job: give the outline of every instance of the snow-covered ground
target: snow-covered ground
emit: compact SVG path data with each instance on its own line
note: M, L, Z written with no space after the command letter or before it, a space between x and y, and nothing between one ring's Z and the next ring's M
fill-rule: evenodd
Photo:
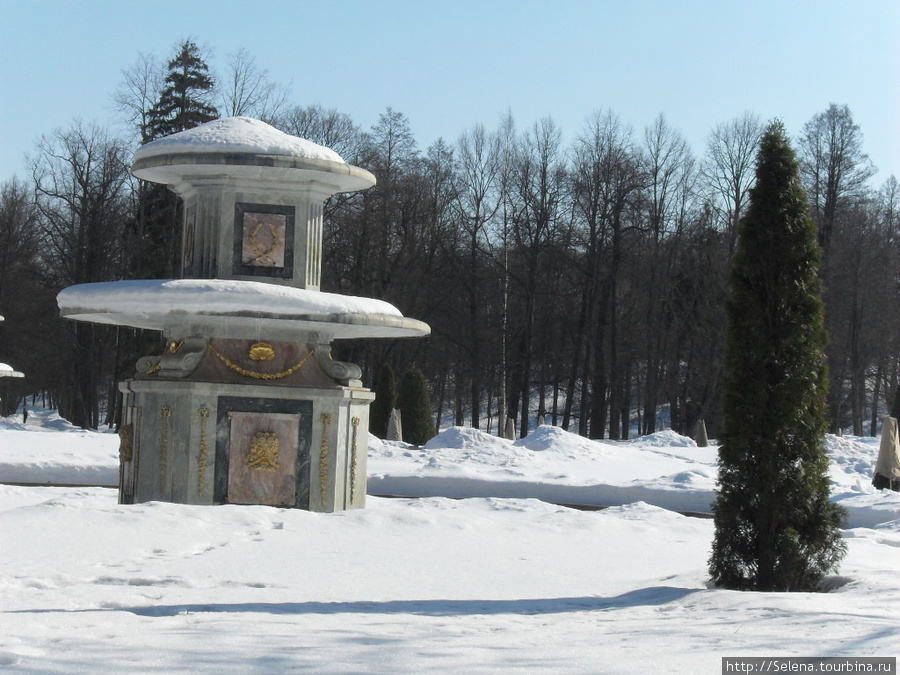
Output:
M706 567L713 531L712 520L677 513L707 510L715 488L715 453L669 431L619 443L590 441L544 426L515 444L470 429L450 428L423 448L369 440L370 494L429 495L422 499L369 497L366 510L329 514L250 506L199 507L159 503L119 506L113 489L86 487L25 487L0 485L0 667L12 672L465 673L505 672L720 673L722 656L897 656L900 633L900 495L870 487L878 440L828 437L834 498L850 509L847 558L821 594L742 593L708 588ZM78 431L47 412L37 411L23 428L20 417L0 421L0 482L116 483L118 438L113 434ZM577 511L549 502L615 505L602 511Z

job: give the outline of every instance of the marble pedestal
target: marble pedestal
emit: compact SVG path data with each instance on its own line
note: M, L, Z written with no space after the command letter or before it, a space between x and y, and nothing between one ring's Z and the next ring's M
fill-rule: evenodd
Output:
M218 341L218 347L206 347L189 379L160 378L159 361L139 378L120 383L124 398L120 476L120 503L159 501L193 504L261 504L329 512L365 506L368 410L375 394L349 381L347 386L331 381L313 359L299 359L304 367L276 382L242 383L249 371L236 363L241 341ZM295 351L303 356L306 345L297 345ZM278 352L289 352L282 344Z

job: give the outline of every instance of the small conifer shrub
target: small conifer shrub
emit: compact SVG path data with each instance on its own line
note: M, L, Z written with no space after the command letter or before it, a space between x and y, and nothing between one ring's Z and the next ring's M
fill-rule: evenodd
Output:
M392 411L396 405L396 380L394 370L387 362L379 367L374 386L375 398L370 407L369 422L369 431L380 439L386 438L389 419Z
M423 373L418 369L412 369L405 373L400 385L397 402L401 412L404 441L417 445L422 445L435 435L430 398Z

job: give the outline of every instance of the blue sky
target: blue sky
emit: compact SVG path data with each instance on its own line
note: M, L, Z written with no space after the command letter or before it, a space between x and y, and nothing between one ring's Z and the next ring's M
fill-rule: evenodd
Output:
M211 51L210 66L223 71L228 54L244 46L273 79L290 85L291 101L301 105L316 103L348 113L358 125L368 129L388 106L405 114L422 149L440 136L451 142L477 122L493 128L508 110L522 129L550 115L570 141L579 134L587 116L597 109L612 109L639 134L661 111L684 136L699 156L714 125L753 110L764 120L780 116L791 134L798 135L804 123L833 102L849 106L864 135L865 149L880 171L875 180L879 185L892 173L900 179L900 0L563 0L536 2L525 0L317 0L196 0L137 2L126 0L0 0L0 89L0 181L28 174L24 156L40 137L77 119L115 126L118 118L110 99L125 69L136 62L141 51L168 60L178 42L189 37Z

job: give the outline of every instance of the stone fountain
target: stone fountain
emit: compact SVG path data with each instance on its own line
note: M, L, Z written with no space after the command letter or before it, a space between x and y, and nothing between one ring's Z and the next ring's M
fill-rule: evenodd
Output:
M183 199L182 279L110 282L69 287L57 296L62 315L70 319L162 331L167 344L161 353L139 359L135 377L120 384L124 396L119 495L122 504L153 500L197 504L265 504L327 512L365 506L368 408L375 395L361 386L359 366L332 359L331 343L343 339L427 336L429 327L382 301L320 292L323 202L333 194L363 190L375 184L375 178L363 169L347 164L332 150L283 133L259 121L242 117L218 120L144 145L135 154L132 172L138 178L166 185Z
M4 363L0 363L0 377L20 378L25 376L22 372L16 371L13 367L8 365ZM4 317L0 314L0 323L4 322Z

